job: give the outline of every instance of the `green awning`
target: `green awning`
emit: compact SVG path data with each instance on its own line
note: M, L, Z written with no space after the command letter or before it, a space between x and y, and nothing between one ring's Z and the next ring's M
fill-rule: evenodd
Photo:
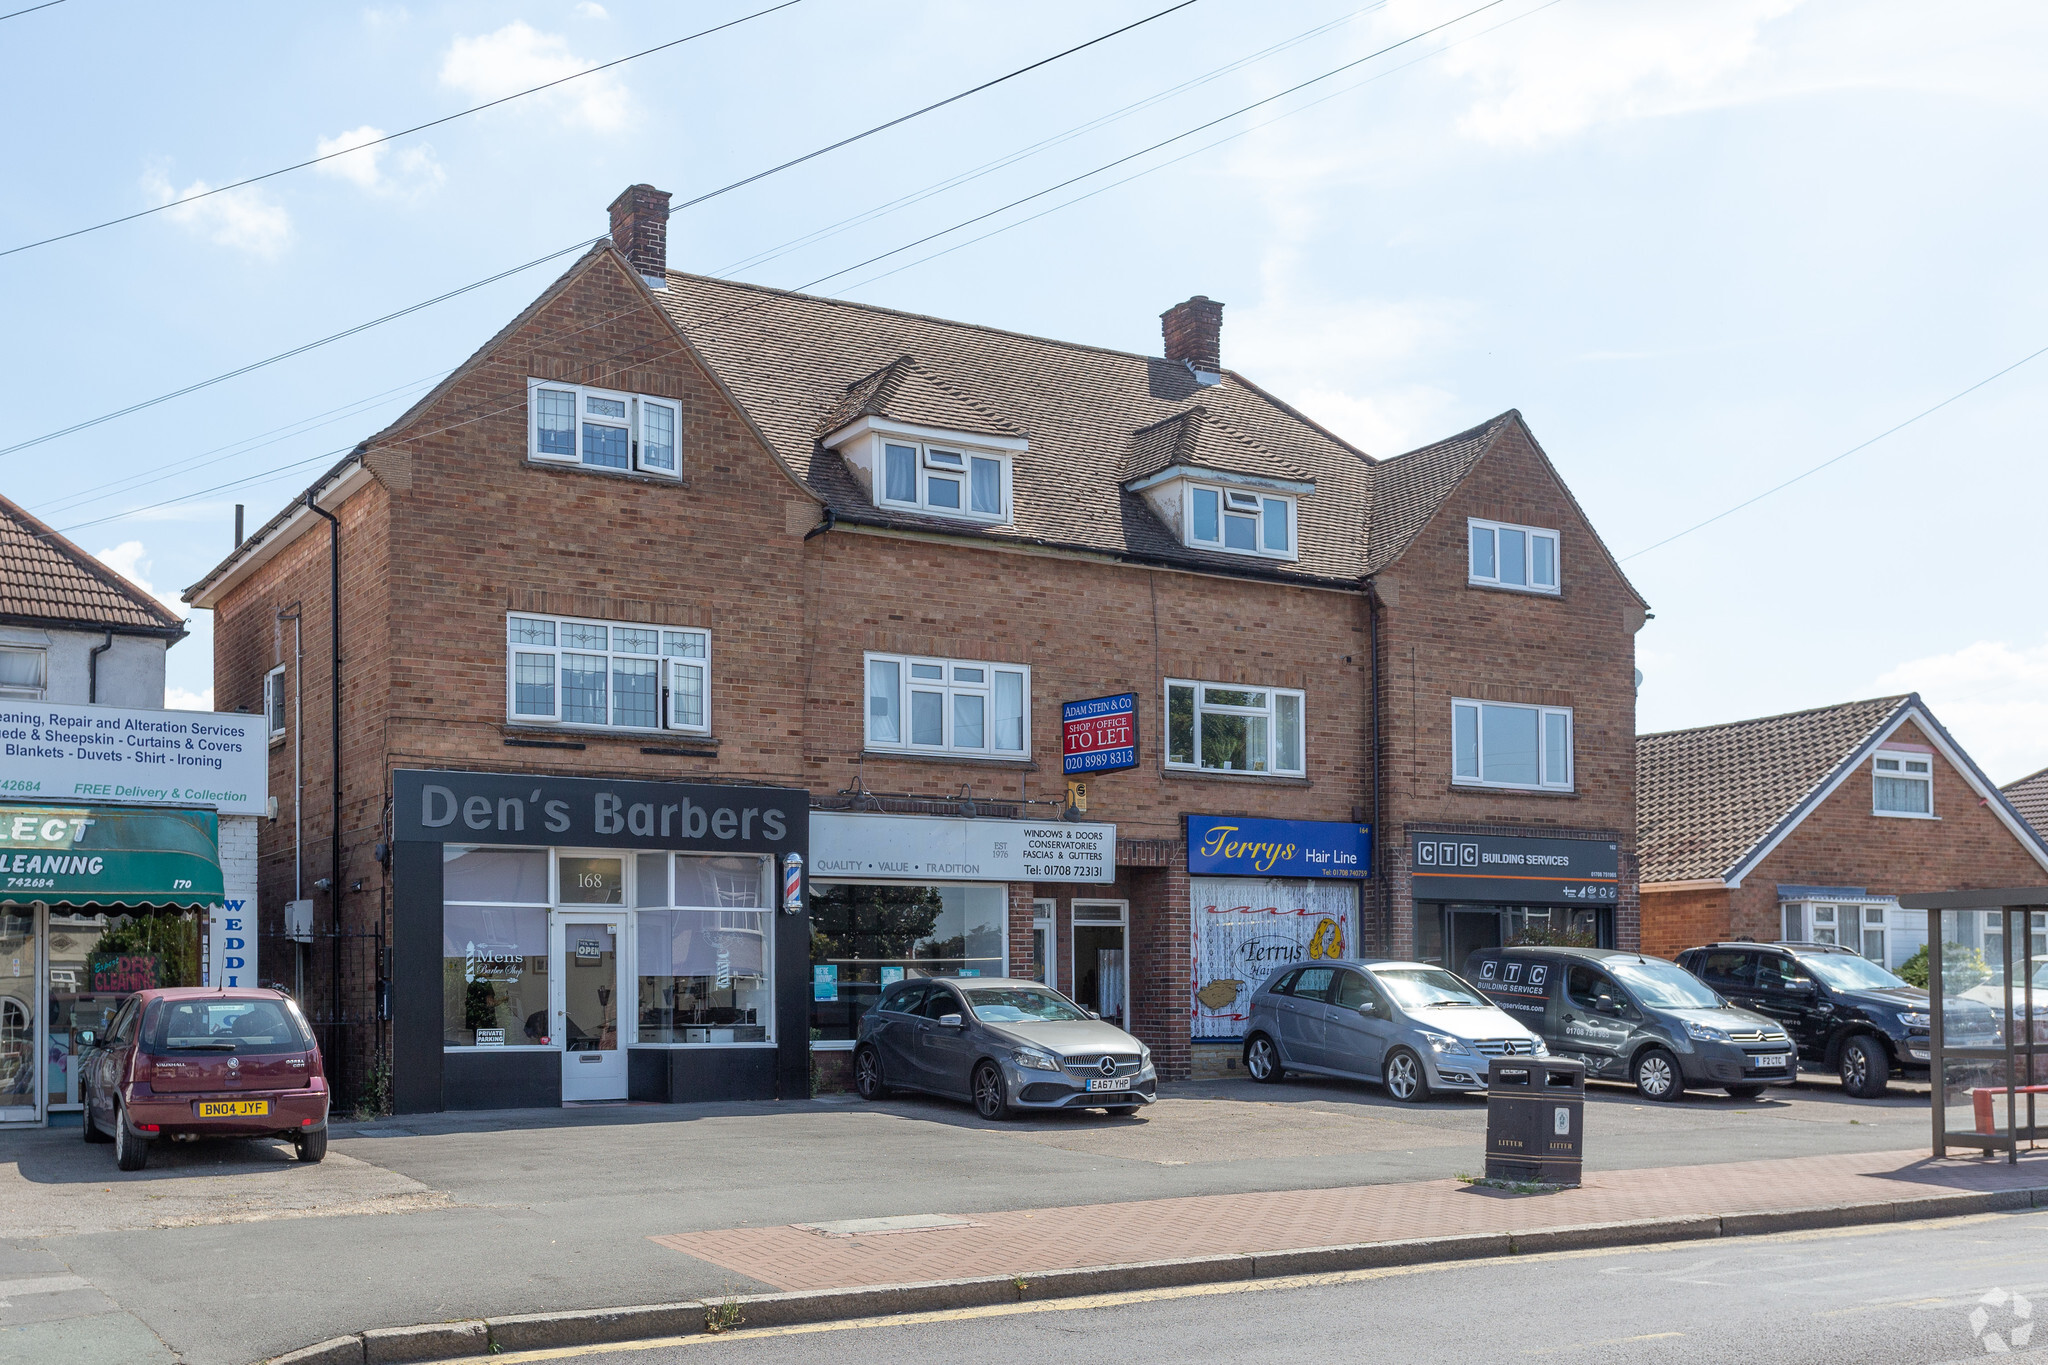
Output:
M218 816L211 810L180 810L143 807L0 805L0 901L127 907L202 907L224 898L224 884L219 862Z

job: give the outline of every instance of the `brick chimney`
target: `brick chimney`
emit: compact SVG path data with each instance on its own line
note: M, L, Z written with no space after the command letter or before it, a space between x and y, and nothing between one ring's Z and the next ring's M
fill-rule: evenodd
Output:
M618 249L652 289L666 288L666 238L671 194L644 184L633 184L621 193L609 206L612 239Z
M1169 361L1186 364L1200 374L1220 375L1222 369L1220 357L1220 330L1223 305L1204 296L1198 295L1174 306L1161 315L1163 327L1165 355Z

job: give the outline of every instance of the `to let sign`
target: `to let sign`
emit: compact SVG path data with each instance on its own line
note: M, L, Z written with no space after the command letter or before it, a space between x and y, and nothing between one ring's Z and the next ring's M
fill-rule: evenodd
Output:
M1113 771L1137 767L1136 693L1127 693L1063 703L1063 773L1070 775Z

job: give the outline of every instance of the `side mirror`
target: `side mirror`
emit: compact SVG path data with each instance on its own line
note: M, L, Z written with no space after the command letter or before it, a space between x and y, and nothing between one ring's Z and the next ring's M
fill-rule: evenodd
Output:
M1372 1018L1381 1017L1382 1013L1377 1003L1372 1001L1368 1001L1358 1006L1358 1013L1362 1016Z
M963 1017L957 1013L949 1013L941 1016L938 1021L940 1027L956 1029L964 1027Z
M1088 1018L1098 1020L1102 1017L1099 1012L1091 1010L1083 1010Z
M1601 997L1596 1000L1595 1009L1597 1013L1608 1016L1619 1016L1621 1012L1620 1004L1608 997Z
M79 1031L78 1040L81 1047L88 1048L95 1046L97 1039L96 1033L90 1029Z

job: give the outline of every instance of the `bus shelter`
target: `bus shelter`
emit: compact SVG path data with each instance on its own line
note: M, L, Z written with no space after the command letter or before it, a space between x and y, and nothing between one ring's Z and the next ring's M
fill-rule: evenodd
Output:
M2038 1150L2043 1139L2036 1106L2048 1093L2048 886L1940 892L1901 896L1900 907L1927 911L1930 1066L1933 1155L1945 1158L1951 1146L1979 1148L1988 1155L2002 1151L2013 1164L2022 1150Z

